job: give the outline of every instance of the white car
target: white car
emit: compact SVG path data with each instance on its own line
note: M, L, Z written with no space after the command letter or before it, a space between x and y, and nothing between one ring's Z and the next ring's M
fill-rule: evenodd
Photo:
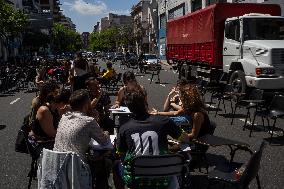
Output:
M161 69L160 59L154 54L145 54L144 57L144 73L147 70L151 71L155 71L156 70Z

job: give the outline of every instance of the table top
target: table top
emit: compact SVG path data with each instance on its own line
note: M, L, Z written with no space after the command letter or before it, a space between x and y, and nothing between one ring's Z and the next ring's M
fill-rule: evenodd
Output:
M120 108L110 109L108 110L110 110L112 114L131 114L131 112L128 107L122 106L118 107Z
M205 145L212 146L219 146L226 145L241 146L248 147L250 146L246 143L225 138L212 135L205 135L197 139L196 140L197 143L201 143Z

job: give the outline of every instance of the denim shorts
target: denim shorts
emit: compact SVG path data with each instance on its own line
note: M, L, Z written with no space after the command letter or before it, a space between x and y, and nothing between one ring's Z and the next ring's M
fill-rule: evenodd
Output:
M191 116L185 115L180 116L170 117L170 119L174 121L177 125L188 124L189 124L191 120Z
M176 125L181 126L183 130L184 129L187 133L188 132L192 130L191 120L191 116L185 115L180 116L170 117L170 119L174 121Z

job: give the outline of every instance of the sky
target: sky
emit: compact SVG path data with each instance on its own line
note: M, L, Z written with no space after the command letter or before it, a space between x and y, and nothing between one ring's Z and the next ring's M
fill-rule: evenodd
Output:
M140 0L60 0L61 4L61 8L63 11L64 15L65 15L71 18L74 24L76 24L76 28L78 32L82 33L83 32L92 32L93 28L93 27L102 17L106 17L110 12L112 13L130 15L130 12L133 5L137 4Z

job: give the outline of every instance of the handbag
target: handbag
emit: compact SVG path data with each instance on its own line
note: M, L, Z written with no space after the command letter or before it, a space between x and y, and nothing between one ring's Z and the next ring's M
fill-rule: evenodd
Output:
M19 131L18 132L15 143L15 150L16 152L29 154L29 151L27 145L27 138L29 130L29 115L28 115L24 117L24 120L21 126Z

